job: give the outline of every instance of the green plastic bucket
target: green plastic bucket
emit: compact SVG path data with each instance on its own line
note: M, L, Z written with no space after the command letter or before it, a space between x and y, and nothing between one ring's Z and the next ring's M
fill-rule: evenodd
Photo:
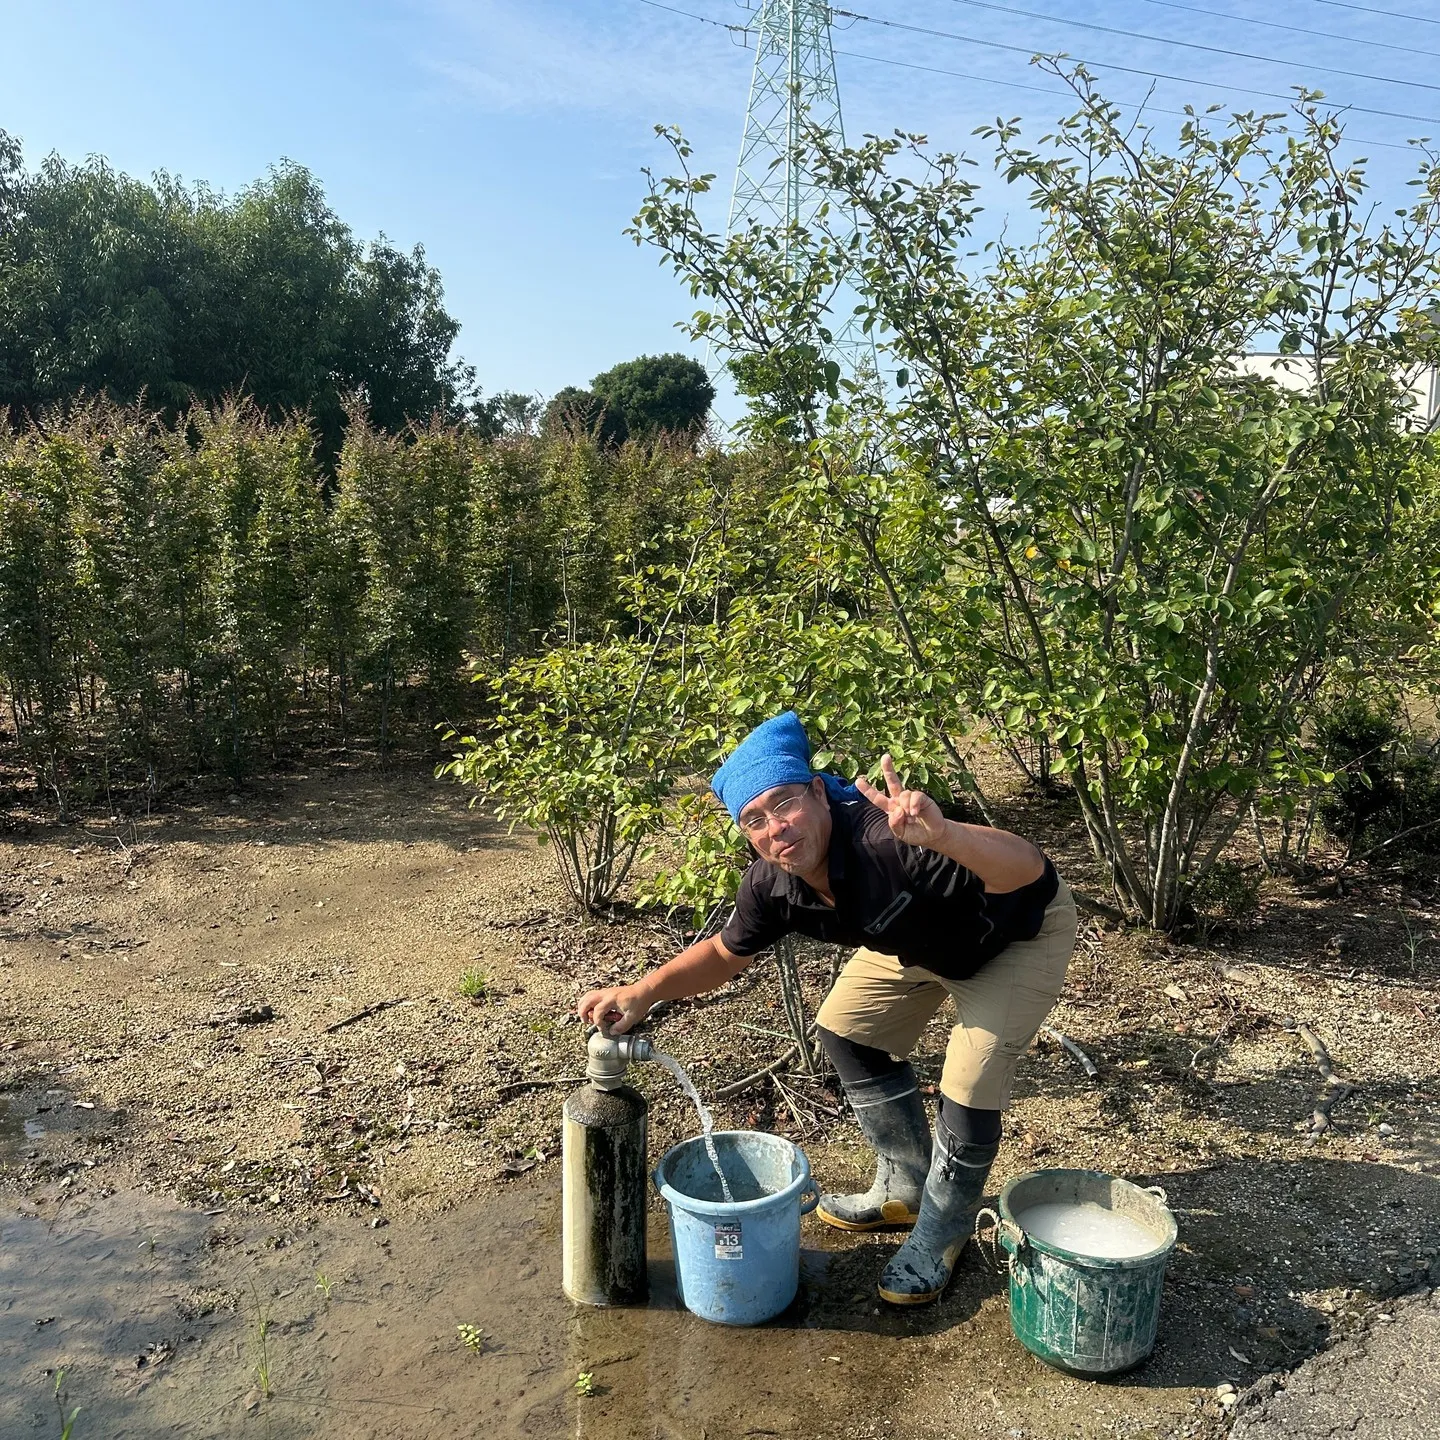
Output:
M1086 1377L1112 1376L1136 1366L1152 1352L1157 1334L1164 1271L1178 1235L1176 1223L1160 1187L1141 1188L1115 1176L1096 1171L1056 1169L1028 1173L1005 1184L1000 1194L997 1211L982 1211L976 1222L978 1235L982 1215L994 1221L994 1237L1008 1254L1010 1319L1015 1336L1039 1359L1066 1372ZM1152 1249L1120 1259L1082 1254L1028 1233L1019 1222L1034 1205L1096 1205L1137 1223L1156 1240Z

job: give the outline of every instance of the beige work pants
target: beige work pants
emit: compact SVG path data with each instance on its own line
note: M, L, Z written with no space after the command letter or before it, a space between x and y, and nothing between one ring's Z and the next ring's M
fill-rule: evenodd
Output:
M908 1056L948 995L954 1001L958 1022L952 1029L941 1079L941 1093L955 1102L980 1109L1008 1109L1017 1065L1060 993L1077 937L1077 914L1071 891L1062 879L1037 935L1032 940L1013 942L966 981L944 980L921 968L903 966L896 957L864 948L856 949L818 1013L818 1024L846 1039L902 1057Z

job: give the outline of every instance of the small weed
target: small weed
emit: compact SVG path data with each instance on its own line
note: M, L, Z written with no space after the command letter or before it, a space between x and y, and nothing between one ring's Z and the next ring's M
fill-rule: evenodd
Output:
M257 1290L252 1282L252 1295L255 1305L255 1318L252 1330L256 1356L255 1369L258 1391L263 1399L268 1400L271 1396L271 1371L268 1344L268 1335L272 1321L268 1311L262 1307Z
M327 1305L331 1299L331 1282L325 1274L316 1270L314 1289L321 1294Z
M64 1408L69 1395L62 1390L66 1369L60 1368L55 1375L54 1392L61 1428L60 1440L71 1440L76 1420L82 1407L77 1406L72 1409L67 1417Z
M1418 929L1412 925L1408 917L1401 917L1404 928L1404 942L1411 974L1417 974L1419 967L1419 954L1428 937L1423 929Z
M528 1026L530 1033L547 1037L554 1034L557 1028L554 1021L544 1017L529 1021Z
M593 1372L580 1371L574 1385L577 1395L584 1397L592 1397L596 1394Z
M463 1323L457 1326L457 1333L462 1344L473 1353L477 1355L483 1353L485 1341L485 1332L475 1325Z
M489 979L484 973L472 967L466 970L462 975L459 986L460 995L478 1004L484 1002L488 997Z

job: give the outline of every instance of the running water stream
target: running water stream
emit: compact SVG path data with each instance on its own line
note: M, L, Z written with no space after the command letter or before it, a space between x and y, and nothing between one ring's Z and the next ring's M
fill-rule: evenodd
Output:
M702 1126L704 1143L709 1157L719 1179L725 1203L733 1203L733 1196L721 1166L712 1135L714 1121L712 1114L702 1101L694 1084L682 1065L673 1057L655 1050L652 1055L653 1060L668 1070L676 1079L696 1107Z

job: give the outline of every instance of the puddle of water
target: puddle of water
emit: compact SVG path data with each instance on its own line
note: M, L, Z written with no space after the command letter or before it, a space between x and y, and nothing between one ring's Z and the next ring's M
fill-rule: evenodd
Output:
M775 1325L745 1331L709 1325L684 1311L676 1296L664 1219L654 1213L650 1238L652 1302L645 1308L602 1310L571 1306L560 1291L560 1196L537 1185L450 1214L371 1230L366 1219L325 1222L274 1246L248 1216L208 1217L132 1193L50 1209L0 1203L0 1436L57 1432L52 1372L64 1366L68 1408L83 1407L76 1436L267 1435L275 1440L335 1434L350 1440L448 1440L473 1434L629 1440L636 1435L824 1434L826 1418L844 1429L846 1415L872 1413L875 1387L899 1359L895 1346L857 1329L850 1261L872 1279L874 1253L805 1252L801 1300ZM256 1378L262 1317L272 1397L261 1403ZM456 1332L463 1323L485 1332L482 1353L467 1351ZM575 1393L581 1372L593 1375L594 1395ZM904 1317L890 1323L898 1336L913 1330Z
M0 1096L0 1162L8 1161L14 1158L28 1130L22 1118L16 1111L8 1097Z
M53 1380L45 1372L65 1366L71 1408L78 1403L88 1412L107 1408L95 1402L102 1393L113 1392L121 1415L151 1387L151 1345L179 1342L176 1304L188 1288L183 1250L197 1246L208 1222L146 1197L129 1197L122 1203L107 1200L90 1208L78 1203L51 1206L48 1220L32 1205L0 1204L0 1369L8 1381L0 1390L0 1435L59 1432ZM91 1417L73 1431L77 1438L92 1434ZM204 1349L200 1335L185 1340L191 1351ZM151 1234L166 1236L166 1245L149 1246ZM115 1434L144 1433L117 1428Z
M29 1142L35 1141L46 1135L48 1126L37 1116L25 1117L21 1103L12 1097L0 1096L0 1163L14 1161L22 1156Z
M37 1142L47 1137L72 1137L80 1140L106 1142L118 1117L89 1103L76 1105L69 1090L61 1088L40 1089L32 1087L0 1096L0 1166L24 1161Z
M903 1434L910 1440L1004 1440L1018 1428L1038 1439L1165 1432L1192 1408L1187 1385L1212 1385L1229 1372L1213 1355L1228 1312L1205 1308L1213 1287L1170 1289L1157 1359L1120 1384L1098 1387L1049 1370L1024 1352L1010 1333L1002 1284L972 1251L940 1305L911 1311L879 1305L873 1283L896 1241L805 1227L798 1301L774 1323L748 1330L706 1324L679 1304L662 1208L650 1212L650 1305L631 1309L576 1308L561 1293L560 1198L554 1176L536 1175L450 1213L370 1229L371 1212L268 1235L282 1217L236 1212L212 1217L132 1192L96 1199L0 1202L0 1436L59 1435L52 1374L63 1366L69 1407L82 1406L75 1437L303 1440L458 1440L463 1437L599 1440L723 1440L762 1434L818 1440ZM257 1385L262 1319L272 1395L262 1400ZM480 1354L460 1342L461 1324L484 1332ZM576 1394L579 1374L593 1376L593 1395Z

